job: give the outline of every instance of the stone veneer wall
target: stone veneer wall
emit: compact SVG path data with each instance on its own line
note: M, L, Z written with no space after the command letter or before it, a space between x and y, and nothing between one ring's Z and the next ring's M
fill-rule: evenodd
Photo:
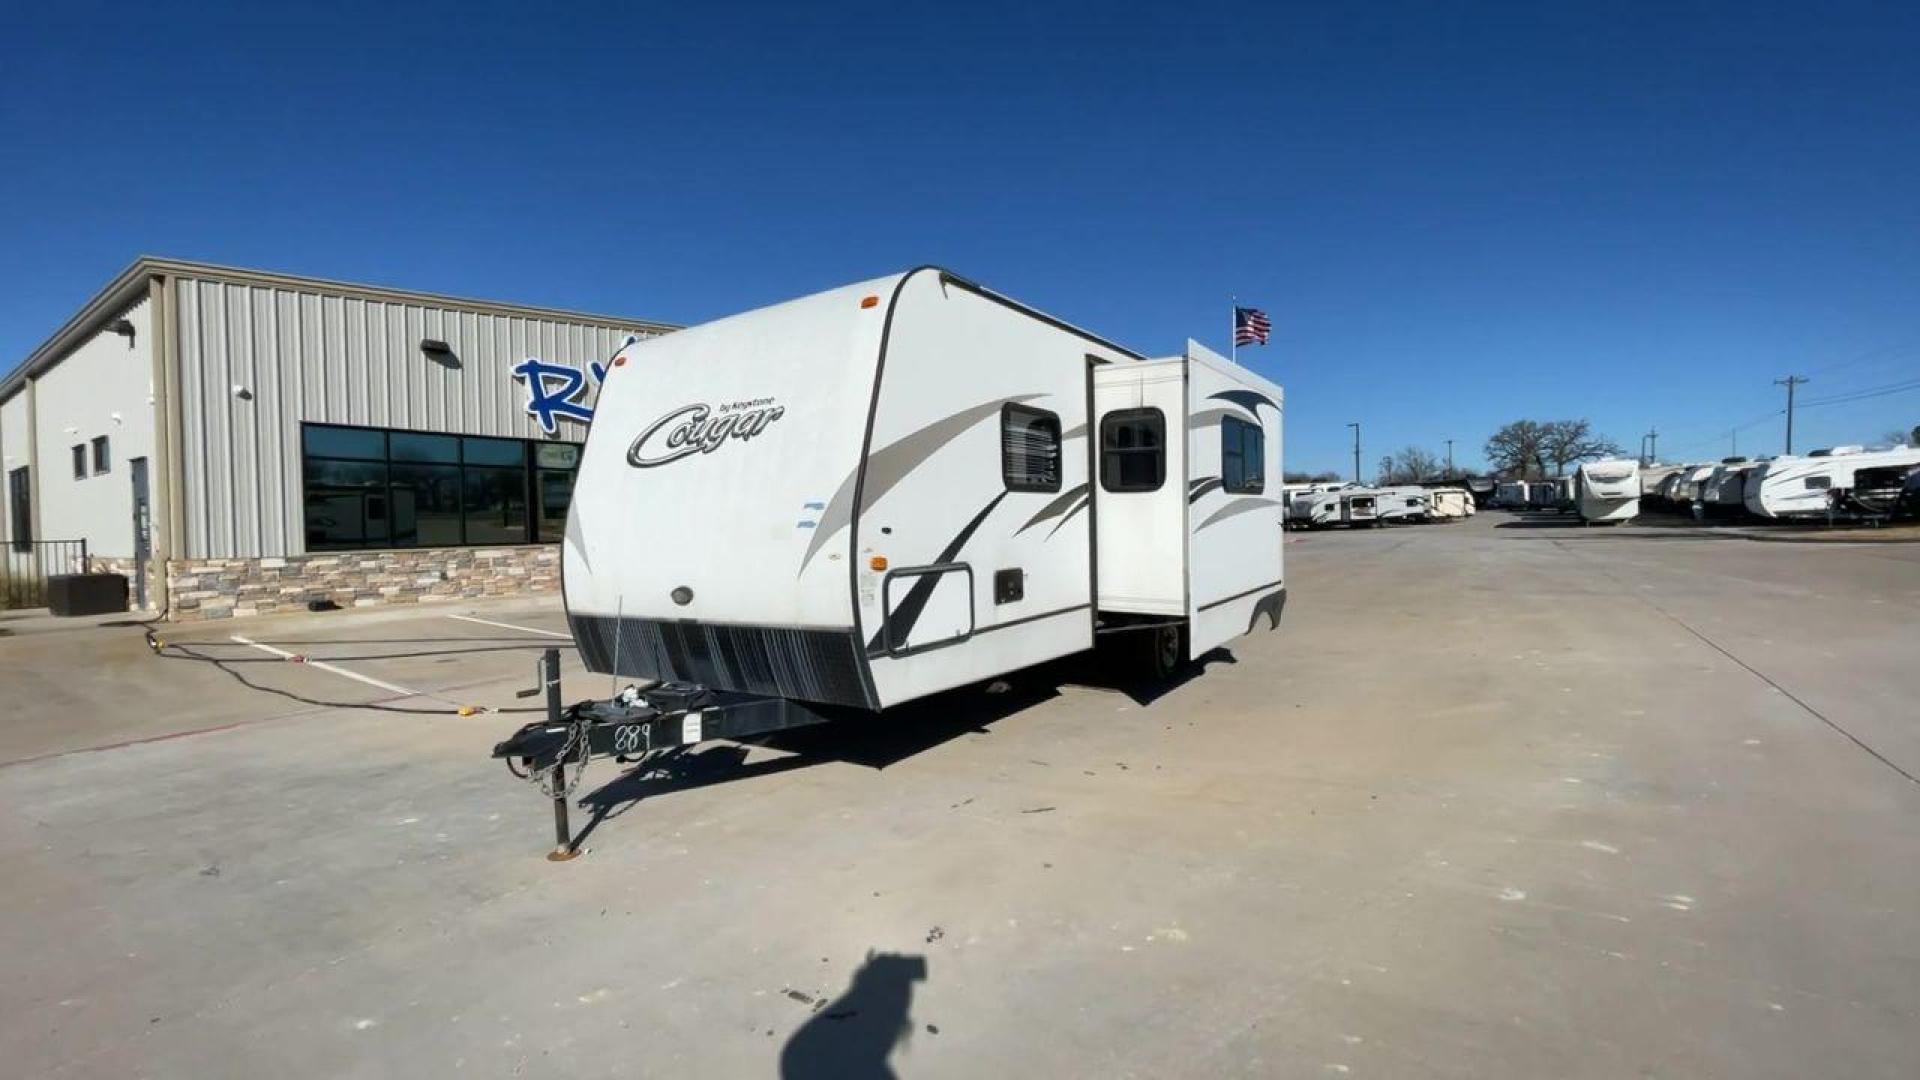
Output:
M167 564L172 618L182 622L303 609L310 600L329 599L343 608L450 601L464 598L558 591L560 583L560 549L556 544L509 547L383 550L326 553L278 558L175 560Z
M139 583L138 578L143 571L144 563L132 557L103 556L93 555L89 560L91 572L120 574L128 579L128 604L131 609L151 611L155 608L156 598L150 588L145 609L139 608L137 603Z

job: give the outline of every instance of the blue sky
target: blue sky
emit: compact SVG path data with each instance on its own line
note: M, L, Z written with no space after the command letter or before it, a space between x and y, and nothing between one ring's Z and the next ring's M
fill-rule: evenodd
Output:
M136 254L147 253L690 323L916 264L934 261L1146 352L1174 352L1187 335L1224 350L1230 292L1274 316L1275 341L1241 358L1288 388L1288 468L1349 468L1348 420L1363 421L1368 470L1382 452L1415 443L1475 464L1487 433L1511 418L1587 417L1632 450L1656 426L1664 457L1717 456L1737 423L1742 452L1779 449L1782 374L1811 374L1807 402L1920 379L1920 4L1604 4L1127 5L1038 4L673 6L376 5L242 6L175 18L163 6L9 5L0 22L0 368L10 368ZM1805 409L1798 444L1865 441L1920 422L1920 389Z

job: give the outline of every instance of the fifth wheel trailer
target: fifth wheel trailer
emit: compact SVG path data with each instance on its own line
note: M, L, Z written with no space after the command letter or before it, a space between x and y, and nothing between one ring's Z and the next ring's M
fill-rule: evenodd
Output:
M563 547L564 595L570 626L589 670L833 710L875 711L1091 648L1100 634L1128 631L1148 637L1154 666L1167 671L1263 624L1277 628L1286 596L1281 537L1282 389L1190 341L1183 355L1151 360L947 272L929 267L825 292L629 345L612 358L586 443Z
M1633 458L1585 462L1578 467L1574 480L1576 511L1585 522L1619 523L1632 520L1638 513L1642 490L1640 481L1638 461Z

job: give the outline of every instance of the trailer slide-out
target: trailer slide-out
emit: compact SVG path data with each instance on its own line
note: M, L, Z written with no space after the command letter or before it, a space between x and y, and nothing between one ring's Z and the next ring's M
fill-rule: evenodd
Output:
M921 267L626 345L609 360L579 469L561 557L569 625L588 670L659 684L616 701L575 706L500 743L495 755L556 776L594 751L634 756L649 749L886 709L1090 648L1104 635L1131 634L1146 665L1161 675L1259 626L1277 627L1284 609L1281 388L1189 340L1183 353L1158 360L1127 350L940 269Z

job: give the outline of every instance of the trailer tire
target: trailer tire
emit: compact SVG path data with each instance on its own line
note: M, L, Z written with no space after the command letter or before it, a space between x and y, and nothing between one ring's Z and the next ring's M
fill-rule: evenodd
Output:
M1146 640L1147 667L1156 681L1163 682L1173 678L1184 667L1186 660L1186 627L1181 624L1171 624L1159 627L1141 636Z

